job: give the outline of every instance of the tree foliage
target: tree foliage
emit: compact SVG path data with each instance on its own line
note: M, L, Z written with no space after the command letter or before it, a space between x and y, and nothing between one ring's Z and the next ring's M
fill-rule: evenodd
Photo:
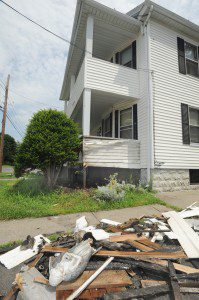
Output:
M13 165L17 149L17 144L14 138L8 134L5 134L4 139L4 144L3 159L3 163L6 164Z
M18 150L15 167L15 174L18 178L28 168L42 170L47 180L48 185L51 187L55 186L58 178L59 173L64 163L68 162L73 163L78 159L78 151L80 146L79 133L77 125L74 121L68 118L65 113L49 109L51 110L42 110L34 114L27 128L25 137Z

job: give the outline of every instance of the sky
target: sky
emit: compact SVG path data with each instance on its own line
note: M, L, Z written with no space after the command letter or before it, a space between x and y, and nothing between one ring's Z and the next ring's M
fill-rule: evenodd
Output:
M64 103L59 99L64 73L69 48L69 44L55 37L36 26L11 10L0 2L0 105L3 105L4 97L4 85L8 74L10 74L10 85L8 107L8 115L14 124L16 128L12 126L9 120L7 120L6 127L6 132L14 137L17 141L21 141L25 133L27 125L32 115L40 109L49 108L54 108L63 111ZM66 39L70 40L74 16L75 12L76 0L3 0L7 3L38 23ZM199 25L198 17L199 13L199 0L155 0L153 1ZM97 0L101 3L119 11L125 13L144 1L140 0ZM0 112L0 119L3 117Z

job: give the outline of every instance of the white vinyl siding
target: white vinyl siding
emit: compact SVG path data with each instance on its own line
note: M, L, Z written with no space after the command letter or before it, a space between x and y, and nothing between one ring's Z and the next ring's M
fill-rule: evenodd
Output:
M85 137L83 140L83 160L85 165L88 166L108 167L123 168L140 168L140 145L139 141L120 139L105 138Z
M182 138L181 102L189 106L199 108L199 78L188 75L179 74L178 62L177 41L178 36L182 38L186 41L198 45L187 37L153 21L151 24L151 67L153 71L153 92L154 114L154 141L155 161L157 164L161 164L161 168L189 169L193 168L199 169L199 147L192 145L183 145Z
M118 94L122 96L132 97L138 99L139 97L139 77L138 72L139 71L115 64L102 60L95 58L87 58L86 61L85 85L85 87L95 90L107 92L115 94Z

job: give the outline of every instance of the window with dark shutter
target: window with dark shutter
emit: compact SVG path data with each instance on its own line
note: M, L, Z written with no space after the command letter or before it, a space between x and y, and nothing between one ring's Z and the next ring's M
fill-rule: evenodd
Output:
M184 40L178 37L177 37L178 53L178 58L179 68L179 72L183 74L186 74L185 58L185 44Z
M190 144L190 140L189 123L189 109L187 104L183 104L182 102L181 106L182 122L182 132L183 144Z
M138 140L138 122L137 109L137 105L136 103L133 107L133 139Z
M137 61L136 46L136 42L135 40L132 44L132 67L133 69L137 69Z
M110 113L110 115L102 121L103 127L103 136L108 137L112 137L112 113Z

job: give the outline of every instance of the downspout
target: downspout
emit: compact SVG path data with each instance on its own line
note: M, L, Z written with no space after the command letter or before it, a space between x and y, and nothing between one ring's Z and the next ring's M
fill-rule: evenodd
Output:
M151 55L150 34L150 25L149 20L151 16L153 9L153 5L151 5L148 15L143 25L143 29L146 35L147 49L147 65L148 73L147 71L148 76L147 81L148 79L148 96L147 109L148 129L148 133L147 162L147 181L148 185L152 183L152 174L151 170L154 169L154 146L153 125L153 86L152 79L153 73L151 69Z

